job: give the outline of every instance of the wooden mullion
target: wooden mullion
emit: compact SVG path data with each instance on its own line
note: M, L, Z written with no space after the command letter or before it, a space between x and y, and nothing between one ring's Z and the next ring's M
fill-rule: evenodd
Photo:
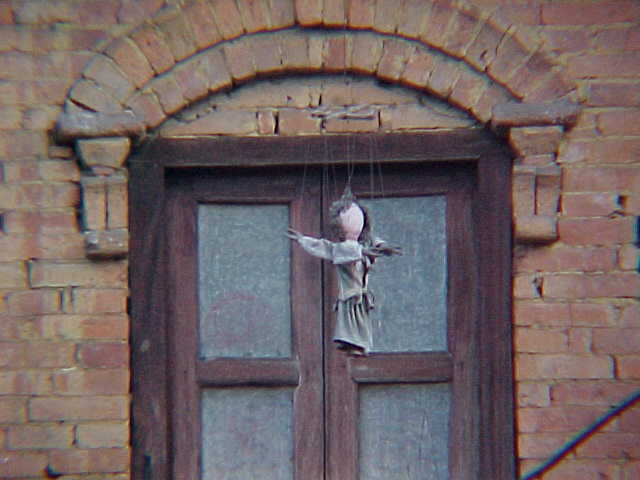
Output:
M349 369L351 378L358 383L411 383L434 382L450 382L453 376L453 363L452 356L446 352L430 352L432 353L402 354L376 354L368 357L354 358L349 359Z
M299 382L299 362L295 360L279 359L218 359L206 361L198 361L196 367L196 373L197 383L203 388L231 386L296 386Z

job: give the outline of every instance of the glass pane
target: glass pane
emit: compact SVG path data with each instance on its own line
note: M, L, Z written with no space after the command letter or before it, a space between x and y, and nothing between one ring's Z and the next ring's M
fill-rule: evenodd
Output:
M273 388L235 388L231 389L208 389L203 391L202 398L202 472L201 476L203 480L248 480L252 479L289 480L293 479L293 432L292 428L293 394L291 389Z
M404 255L377 260L370 275L370 287L376 298L376 307L372 313L373 329L373 352L397 352L447 350L447 285L446 198L442 196L426 196L422 197L392 198L363 200L363 204L369 208L373 219L374 235L403 247Z
M360 441L359 458L360 480L418 479L441 480L448 480L448 449L450 397L450 384L422 384L420 385L367 386L360 388Z
M289 357L291 353L290 265L290 241L284 236L290 220L288 205L252 205L204 204L199 206L198 225L200 343L200 355L205 358L220 357Z

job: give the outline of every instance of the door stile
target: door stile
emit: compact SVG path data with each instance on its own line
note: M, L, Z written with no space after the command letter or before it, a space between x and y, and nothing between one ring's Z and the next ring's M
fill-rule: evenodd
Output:
M166 243L171 246L168 265L169 293L167 297L168 313L171 320L168 326L170 338L168 353L168 365L171 378L171 387L169 407L171 418L173 462L172 469L174 478L200 478L200 400L196 369L196 359L198 348L197 312L198 298L196 288L189 288L197 277L197 265L196 202L181 190L170 191L167 209L169 224L167 231L170 241Z

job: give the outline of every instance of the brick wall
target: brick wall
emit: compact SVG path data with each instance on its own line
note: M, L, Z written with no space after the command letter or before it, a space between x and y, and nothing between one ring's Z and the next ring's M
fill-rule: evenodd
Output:
M507 139L515 151L514 203L524 223L553 217L558 233L548 245L518 243L514 250L514 339L520 469L529 470L602 413L640 386L640 285L634 227L640 209L640 4L633 0L482 0L434 3L418 0L219 0L208 2L145 0L0 0L0 478L129 478L127 259L88 261L83 230L109 229L107 210L127 198L121 189L107 202L107 190L91 189L86 180L89 169L110 186L126 172L117 163L95 167L79 160L72 144L54 136L54 126L62 111L118 113L130 108L165 136L210 133L238 135L284 135L463 127L493 121L492 107L504 101L547 102L562 98L581 104L582 110L573 128L560 125L513 128ZM637 408L614 421L543 478L548 479L595 479L630 480L640 475L640 413ZM351 105L352 119L331 117L331 106ZM426 98L429 93L463 110L462 114ZM124 216L121 204L110 218L120 229ZM303 81L307 72L339 75ZM398 86L379 87L373 76ZM323 28L347 27L348 34Z

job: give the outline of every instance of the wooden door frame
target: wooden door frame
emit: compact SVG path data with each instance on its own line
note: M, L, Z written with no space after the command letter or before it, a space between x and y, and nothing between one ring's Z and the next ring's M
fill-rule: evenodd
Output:
M142 146L130 159L131 302L132 410L132 476L139 480L171 478L173 441L169 419L170 406L170 370L173 366L168 339L170 330L166 301L168 290L167 247L163 232L167 191L166 180L171 171L188 168L323 165L342 162L348 156L351 163L470 162L476 165L477 187L473 201L473 222L476 234L478 288L476 321L478 337L477 347L478 375L472 381L478 382L478 397L474 407L478 412L477 434L466 450L478 461L472 471L468 470L466 478L478 480L488 478L509 480L515 477L514 412L511 325L511 154L490 132L478 128L443 132L346 135L298 137L245 137L157 138Z

